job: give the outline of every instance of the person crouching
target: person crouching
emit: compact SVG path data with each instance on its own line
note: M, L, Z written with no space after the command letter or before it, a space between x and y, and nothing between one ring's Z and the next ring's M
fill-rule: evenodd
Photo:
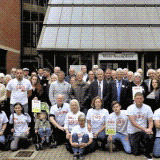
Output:
M86 149L90 146L93 141L93 135L92 133L88 131L86 123L86 118L84 113L83 113L78 116L78 124L80 124L74 127L73 128L71 132L70 144L71 144L74 155L73 159L75 160L79 158L79 159L83 159L83 155Z

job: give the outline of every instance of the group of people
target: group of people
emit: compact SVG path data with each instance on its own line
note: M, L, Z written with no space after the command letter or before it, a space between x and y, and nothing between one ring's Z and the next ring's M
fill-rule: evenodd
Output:
M41 139L41 143L50 143L50 138L51 134L54 134L54 140L60 145L65 143L67 150L74 153L73 159L81 158L82 160L84 154L87 153L93 152L97 149L106 150L107 144L113 143L119 149L119 141L126 153L137 155L144 154L146 158L151 159L151 154L155 157L160 157L160 92L160 69L149 69L147 72L148 79L144 79L144 74L142 69L139 69L134 73L126 68L122 69L112 70L108 68L104 71L96 65L93 66L92 70L88 71L86 65L81 65L81 71L76 73L74 68L70 68L68 77L59 67L54 67L54 72L52 75L50 69L46 68L40 68L36 71L31 72L29 77L29 69L27 68L20 69L12 68L11 73L6 75L0 72L0 120L0 143L5 144L5 129L9 126L14 138L11 143L10 148L12 150L17 150L19 141L21 139L27 139L29 134L34 135L34 133L38 133ZM36 121L32 112L32 100L40 100L47 103L49 107L49 113L41 113ZM107 121L116 121L116 134L112 135L106 135L105 130ZM10 125L8 125L7 126L8 120Z

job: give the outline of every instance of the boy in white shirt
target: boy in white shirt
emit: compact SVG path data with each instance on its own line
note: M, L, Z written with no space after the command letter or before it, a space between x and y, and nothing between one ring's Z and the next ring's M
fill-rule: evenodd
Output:
M86 118L84 113L81 113L78 117L78 123L80 124L74 127L73 128L71 133L70 144L71 144L74 155L74 160L78 159L78 155L79 157L79 159L83 159L83 154L87 146L91 145L91 144L93 141L93 135L90 131L89 133L86 123Z
M118 101L113 101L111 105L112 107L113 112L109 115L109 119L117 121L116 122L116 135L109 135L108 137L108 141L113 141L113 143L116 139L117 140L121 142L126 153L130 154L131 152L131 148L128 137L128 133L127 129L128 123L128 118L126 114L126 110L121 110L121 106Z
M129 139L131 145L132 151L133 154L136 155L144 154L145 157L149 159L153 159L152 158L150 155L150 154L152 151L152 146L153 130L152 132L153 124L153 119L152 121L153 113L151 107L143 103L144 99L143 93L137 92L134 97L134 99L135 103L131 105L127 108L127 114L129 118L129 123L128 127ZM145 146L143 147L141 146L142 143ZM143 148L144 148L144 151L140 150Z

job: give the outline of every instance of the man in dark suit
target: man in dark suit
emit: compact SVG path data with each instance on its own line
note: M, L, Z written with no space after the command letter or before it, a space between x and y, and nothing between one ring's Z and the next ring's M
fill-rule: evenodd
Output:
M89 97L92 102L92 99L97 96L99 96L103 99L104 103L104 108L108 109L108 101L109 91L109 87L108 83L104 80L104 73L102 69L98 69L96 73L97 80L96 80L90 84L89 91Z
M147 72L147 76L150 78L145 80L144 81L148 87L149 94L151 91L152 93L153 88L152 85L152 81L155 77L156 75L154 74L156 74L155 70L151 69L150 68Z
M122 109L126 109L128 106L128 89L129 83L128 81L123 79L123 70L120 68L119 67L116 71L116 77L117 77L115 81L111 81L109 85L110 99L110 105L113 101L117 101L121 104L122 108Z

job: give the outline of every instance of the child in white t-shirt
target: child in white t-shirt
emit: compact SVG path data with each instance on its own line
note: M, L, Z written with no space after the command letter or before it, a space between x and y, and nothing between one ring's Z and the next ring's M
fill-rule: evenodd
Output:
M71 144L74 155L74 159L78 159L78 156L80 160L81 158L82 160L84 152L87 146L88 147L89 147L93 141L93 135L92 133L88 131L88 129L86 125L86 118L84 113L81 113L78 117L78 125L74 126L71 132L70 144Z
M18 143L20 139L24 139L27 140L29 132L28 122L29 123L31 122L31 118L28 113L23 114L22 109L23 111L22 105L20 103L16 103L14 106L15 113L13 114L11 114L9 123L12 124L13 124L13 128L11 130L13 133L14 139L11 143L11 147L10 147L13 151L18 149Z
M118 101L113 101L111 105L112 107L113 112L109 115L109 120L117 121L116 122L116 135L109 135L108 138L109 143L111 141L115 142L115 140L117 140L121 142L125 151L125 152L130 154L131 152L131 147L129 141L127 128L128 126L128 118L126 112L126 110L121 110L121 106ZM118 147L117 145L116 147Z

